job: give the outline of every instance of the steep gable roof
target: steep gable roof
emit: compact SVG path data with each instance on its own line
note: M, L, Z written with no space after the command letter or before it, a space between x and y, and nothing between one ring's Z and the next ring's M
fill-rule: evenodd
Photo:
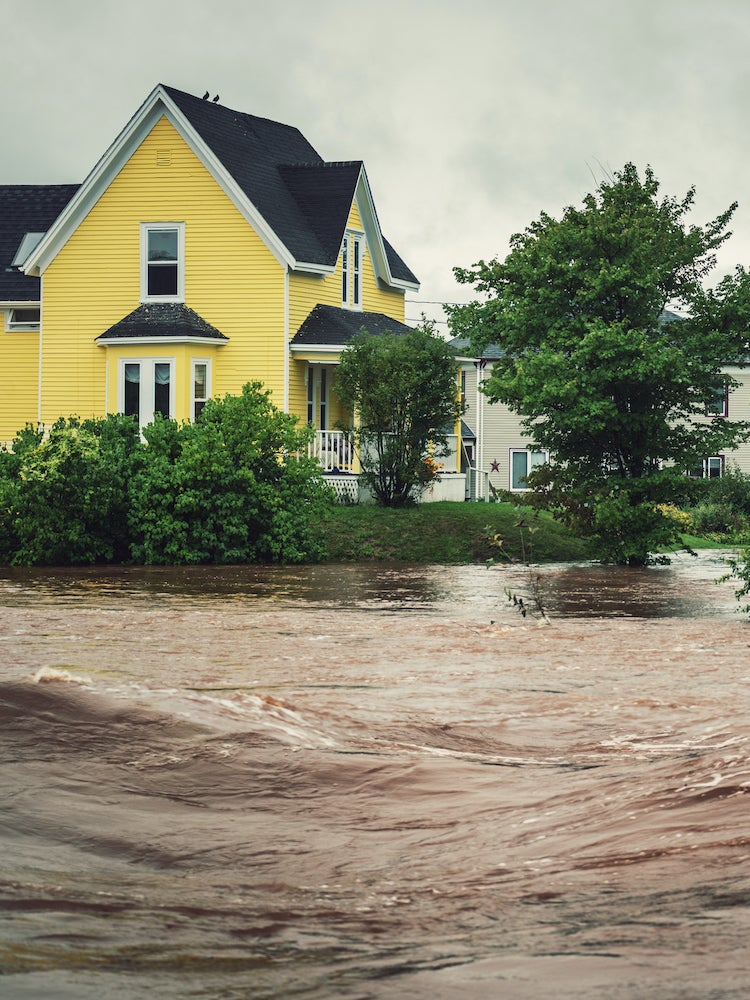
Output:
M281 179L299 207L307 223L314 233L323 252L324 262L330 266L335 266L362 168L361 161L344 163L331 163L282 165L278 168Z
M79 185L0 185L0 301L37 302L40 297L40 279L26 275L18 266L13 266L13 262L24 238L27 233L45 233L68 203Z
M165 85L163 89L206 145L229 173L248 199L297 260L320 262L323 254L315 234L282 178L278 167L289 164L320 164L324 161L297 128L234 110L193 96Z
M67 214L29 258L28 266L34 274L44 269L117 173L119 169L162 116L166 116L251 225L255 227L277 258L291 268L327 274L334 269L354 197L362 202L362 215L377 275L387 283L401 287L416 287L418 281L381 234L364 168L360 162L326 163L297 128L230 109L161 84L157 86L89 175Z

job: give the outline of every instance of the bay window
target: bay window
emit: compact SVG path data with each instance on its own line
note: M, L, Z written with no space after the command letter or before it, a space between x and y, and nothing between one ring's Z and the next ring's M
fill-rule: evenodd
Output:
M142 427L153 421L155 413L167 418L174 417L174 359L120 359L118 410L126 415L133 416Z

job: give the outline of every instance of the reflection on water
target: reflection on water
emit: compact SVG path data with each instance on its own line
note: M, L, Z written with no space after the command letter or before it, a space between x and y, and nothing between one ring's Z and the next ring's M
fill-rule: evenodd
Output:
M552 564L528 569L518 566L447 566L363 563L291 567L248 566L132 567L91 567L62 569L0 568L0 604L30 601L55 603L63 596L67 602L99 606L123 600L201 603L211 598L238 604L248 601L282 607L299 602L328 607L444 613L497 617L506 607L505 589L527 596L532 593L531 578L538 579L541 599L549 614L560 617L667 617L724 616L735 611L732 583L716 583L725 572L728 550L710 550L695 557L679 555L666 567L631 568L583 564Z

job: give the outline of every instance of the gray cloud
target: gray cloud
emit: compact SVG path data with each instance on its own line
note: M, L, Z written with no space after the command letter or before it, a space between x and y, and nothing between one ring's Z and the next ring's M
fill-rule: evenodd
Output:
M387 0L367 5L335 0L293 0L274 6L252 0L128 0L32 0L22 5L0 0L5 9L3 100L0 105L2 183L81 181L156 83L165 82L194 93L219 92L224 104L297 125L327 159L364 158L385 232L422 279L421 302L465 300L470 291L455 285L451 268L505 253L509 235L524 228L543 209L555 215L593 188L603 168L617 169L627 161L652 165L665 193L680 195L693 183L697 188L695 222L706 221L739 199L733 237L720 256L723 271L750 259L750 215L744 202L750 141L743 117L749 80L750 9L744 0L565 0L468 0L462 5L439 0ZM443 316L435 306L413 303L408 314Z

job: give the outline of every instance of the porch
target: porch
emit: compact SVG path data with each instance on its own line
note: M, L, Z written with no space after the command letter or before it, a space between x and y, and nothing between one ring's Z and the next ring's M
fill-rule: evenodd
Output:
M327 481L335 491L340 503L363 503L372 502L372 498L366 486L360 481L358 460L355 456L351 434L346 431L318 430L308 448L308 456L316 459L321 466ZM458 455L459 439L457 435L448 435L448 454L435 461L439 469L439 477L422 496L421 501L426 502L443 500L460 501L465 500L466 475L458 471Z

